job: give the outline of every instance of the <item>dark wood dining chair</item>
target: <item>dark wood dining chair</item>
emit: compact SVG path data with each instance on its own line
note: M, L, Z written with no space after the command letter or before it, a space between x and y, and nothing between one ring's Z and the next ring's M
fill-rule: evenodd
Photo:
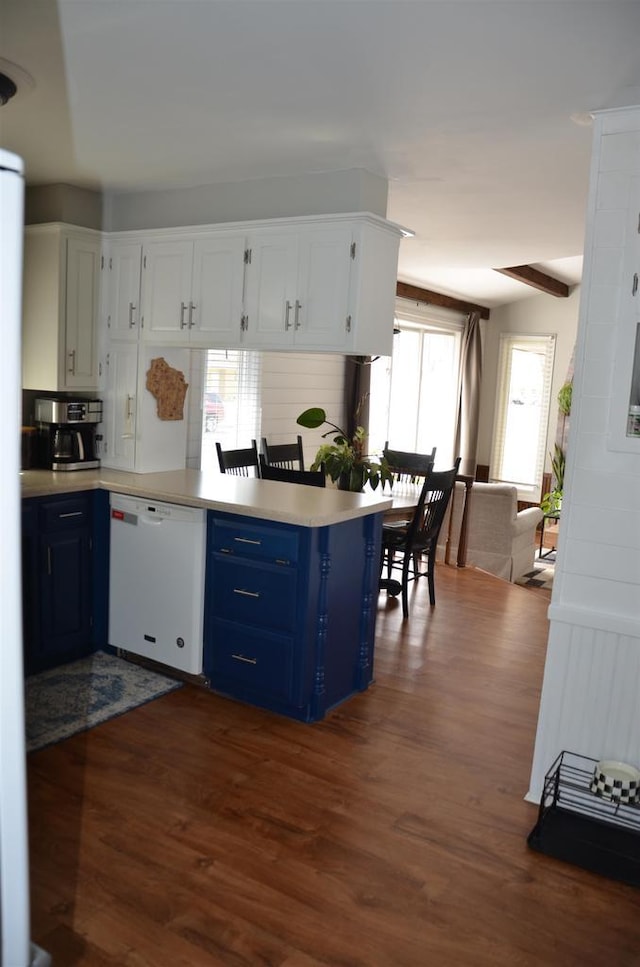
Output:
M414 482L418 478L423 477L432 469L435 462L436 448L435 446L430 453L411 452L390 448L387 440L383 450L383 455L394 475L394 479L401 481Z
M326 485L326 477L323 470L315 471L307 471L287 468L268 464L265 459L264 454L260 454L260 466L262 479L286 482L324 488Z
M226 450L223 450L219 442L216 440L216 447L220 470L223 473L227 473L239 476L243 476L247 477L251 476L250 470L253 470L256 477L260 477L260 467L256 441L252 439L252 446L247 448Z
M381 581L381 587L393 595L402 593L403 619L408 618L408 582L427 575L430 604L435 606L435 562L438 538L455 483L460 461L458 456L452 469L438 472L431 470L426 474L417 504L411 520L407 525L383 524L381 566L381 577L386 560L387 578ZM400 569L402 578L398 581L391 578L394 567ZM421 559L427 555L427 571L421 570ZM401 554L401 561L395 562L396 552Z
M276 444L269 445L266 438L262 437L262 452L268 465L297 470L304 471L304 462L302 436L298 435L296 443Z

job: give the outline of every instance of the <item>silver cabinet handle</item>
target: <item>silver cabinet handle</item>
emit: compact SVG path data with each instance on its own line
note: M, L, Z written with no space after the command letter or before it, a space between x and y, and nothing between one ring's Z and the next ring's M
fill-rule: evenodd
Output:
M290 323L289 319L291 307L291 303L288 299L285 303L285 331L290 330Z
M134 312L136 308L136 304L129 302L129 329L135 328Z
M632 295L635 296L638 290L638 273L634 273L633 279L632 290Z
M133 397L131 394L127 394L126 399L126 409L125 418L128 422L132 417L133 412L132 405L133 401Z
M62 513L58 515L58 519L63 519L83 516L83 511L78 511L76 512L72 512Z
M196 304L190 302L189 307L189 316L188 327L193 328L196 324L194 316L195 311L197 308Z
M260 598L260 593L238 588L234 588L233 591L236 594L253 598L257 599Z
M261 546L261 540L250 539L241 537L234 537L234 541L238 542L257 546Z
M180 329L184 329L187 324L185 321L185 313L187 309L187 304L181 301L180 322Z
M248 658L240 654L232 654L231 656L234 660L253 665L257 665L257 659L253 658Z
M68 354L70 362L68 372L71 374L75 374L76 364L76 350L71 350Z
M300 328L300 324L299 315L302 305L299 300L296 300L295 303L294 329L297 330Z
M52 573L51 549L50 545L47 545L47 573L49 577Z

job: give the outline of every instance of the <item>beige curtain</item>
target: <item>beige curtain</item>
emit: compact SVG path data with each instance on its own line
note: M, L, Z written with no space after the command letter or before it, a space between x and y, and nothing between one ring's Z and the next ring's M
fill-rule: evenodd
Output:
M481 380L482 376L482 353L480 323L480 313L472 312L468 317L464 330L461 359L456 427L455 448L454 455L461 457L459 473L475 476L477 461L476 457L478 436Z

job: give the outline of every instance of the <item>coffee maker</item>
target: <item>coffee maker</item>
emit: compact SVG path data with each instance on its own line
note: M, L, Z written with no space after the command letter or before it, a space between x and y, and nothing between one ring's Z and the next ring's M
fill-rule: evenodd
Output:
M96 448L96 429L102 418L102 401L85 399L61 400L50 398L36 398L35 403L35 419L38 436L38 462L40 467L58 471L71 471L95 468L100 465Z

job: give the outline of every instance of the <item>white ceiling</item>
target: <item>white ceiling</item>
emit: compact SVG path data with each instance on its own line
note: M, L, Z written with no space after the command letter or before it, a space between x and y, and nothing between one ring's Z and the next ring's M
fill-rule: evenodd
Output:
M416 232L401 244L399 278L490 306L537 294L536 290L493 272L491 267L531 264L569 283L579 281L592 131L583 121L591 110L640 103L640 2L535 0L421 2L416 0L23 0L0 0L0 68L18 80L19 94L0 111L0 143L25 157L28 184L64 183L106 189L175 187L361 168L389 179L388 217ZM10 66L16 64L32 78L32 84Z

